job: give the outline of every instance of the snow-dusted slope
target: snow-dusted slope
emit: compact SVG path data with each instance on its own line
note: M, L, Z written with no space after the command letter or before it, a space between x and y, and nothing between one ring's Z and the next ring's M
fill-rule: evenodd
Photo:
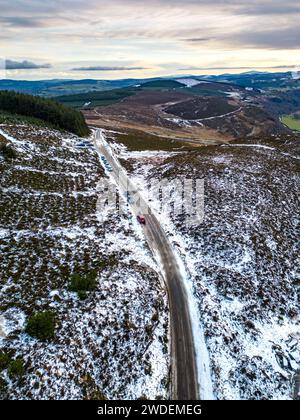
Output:
M194 293L199 303L200 315L210 356L215 394L218 399L291 399L293 395L293 377L300 368L299 282L300 270L299 250L300 226L299 204L300 182L299 152L300 142L297 138L283 136L265 141L256 140L252 147L207 147L192 153L170 154L168 158L165 153L149 154L136 154L121 152L137 181L142 187L144 178L152 185L152 203L160 213L160 219L181 254L194 285ZM205 217L203 223L185 227L183 217L172 217L172 211L164 208L168 201L173 202L178 190L170 185L165 187L165 193L157 195L157 178L171 181L192 178L205 179Z
M166 296L156 265L142 238L140 227L127 213L120 215L108 208L99 215L96 204L103 192L98 186L99 178L105 176L93 147L82 148L82 139L52 131L25 126L2 126L0 133L16 150L18 158L10 162L0 158L1 176L0 207L0 247L1 257L0 280L0 354L7 353L12 360L23 358L26 372L21 380L11 379L6 368L0 374L0 397L12 399L66 399L163 397L168 397L168 312ZM46 310L55 311L57 322L54 341L44 343L30 337L23 331L29 315ZM97 288L82 300L68 290L72 273L89 273L92 269L97 271Z

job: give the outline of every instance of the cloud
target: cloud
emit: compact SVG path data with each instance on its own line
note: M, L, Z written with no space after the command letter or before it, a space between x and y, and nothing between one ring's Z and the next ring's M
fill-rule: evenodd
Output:
M8 70L21 70L40 69L47 69L51 68L51 65L49 64L37 64L30 61L24 60L25 61L20 61L6 60L5 63L5 68Z
M30 57L35 61L34 56L57 65L48 73L54 76L64 70L68 77L81 77L80 72L112 72L111 77L117 77L119 71L122 78L124 71L141 71L141 75L150 74L145 67L138 66L148 65L155 76L162 70L159 66L162 61L169 65L167 70L172 71L187 64L202 65L208 69L217 63L224 68L234 65L243 66L249 64L286 64L291 63L293 50L300 49L299 38L300 0L213 0L149 0L145 2L138 0L88 0L52 0L48 2L44 0L0 0L1 15L0 24L3 30L0 36L2 57ZM107 56L107 62L101 59ZM97 60L102 64L98 67Z
M201 37L197 38L187 38L182 40L186 42L189 43L204 43L212 40L214 38L204 37Z
M145 67L126 67L120 66L122 67L116 66L111 66L113 67L105 66L91 66L89 67L83 67L73 68L72 71L104 71L102 72L109 71L124 71L143 70L147 70L147 68Z
M252 0L251 2L247 1L241 1L235 11L235 13L239 14L254 15L258 16L271 15L292 15L300 13L300 5L298 0L287 0L284 2L281 0ZM229 3L235 3L233 0Z
M211 11L222 10L228 10L230 13L250 15L249 14L260 16L261 15L279 15L286 14L284 15L300 13L300 5L298 0L287 0L283 2L282 0L251 0L249 3L249 0L214 0L213 4L210 0L184 0L184 2L181 0L153 0L149 3L162 7L166 6L173 7L178 7L184 3L184 7L188 8L188 7L200 9L204 7L210 8ZM133 3L137 0L127 0L127 2Z
M267 30L245 31L241 31L236 35L232 34L224 36L224 41L229 42L233 45L246 47L250 48L269 49L299 49L300 29L298 22L295 26L291 25L287 27L273 28Z
M37 19L30 17L26 17L18 16L20 17L10 16L1 16L0 18L0 22L4 24L6 26L12 28L35 28L44 26L44 24Z
M217 71L222 70L220 71L235 70L241 71L248 70L268 70L293 69L299 66L295 65L277 65L275 66L228 66L200 67L192 66L176 69L179 71L212 71L216 70Z

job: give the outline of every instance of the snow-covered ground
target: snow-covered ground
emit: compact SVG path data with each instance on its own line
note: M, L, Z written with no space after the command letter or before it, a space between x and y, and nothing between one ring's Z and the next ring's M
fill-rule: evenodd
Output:
M204 81L200 82L199 80L191 78L183 78L176 80L189 88L195 86L201 83L210 83Z
M155 156L140 154L127 155L131 175L144 190L150 189L151 204L155 209L175 248L179 252L194 285L194 295L199 305L200 321L203 327L211 363L215 396L219 399L291 399L293 395L293 377L300 368L299 285L300 264L299 253L299 202L300 168L296 158L299 147L299 139L278 139L250 147L209 147L192 153L170 154L159 159ZM205 217L203 223L185 227L184 218L174 214L174 207L165 207L167 202L178 202L179 190L170 185L166 184L164 193L157 193L157 178L171 181L192 178L205 179Z
M144 240L139 226L126 211L120 214L112 207L98 214L97 203L105 192L98 188L99 179L105 176L93 147L82 149L76 148L81 139L54 131L25 126L2 125L0 134L10 142L17 152L17 158L13 161L0 160L1 172L0 209L1 294L0 315L0 354L7 353L12 360L20 358L24 361L25 373L20 380L11 378L5 368L0 374L0 397L11 399L67 399L118 398L123 399L168 397L169 354L167 297L157 267ZM28 336L24 331L29 315L46 310L52 310L56 316L55 339L45 343ZM97 271L97 283L95 291L89 292L86 300L80 300L75 293L69 291L70 277L75 273L86 274Z

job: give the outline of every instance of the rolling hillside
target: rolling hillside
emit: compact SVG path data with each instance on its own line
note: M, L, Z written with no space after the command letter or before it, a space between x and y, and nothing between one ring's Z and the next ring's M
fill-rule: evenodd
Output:
M37 97L35 96L8 91L0 91L0 110L7 112L13 115L22 116L41 120L49 124L53 127L71 132L80 136L87 136L89 133L89 129L85 121L83 116L80 112L69 107L67 107L55 101Z

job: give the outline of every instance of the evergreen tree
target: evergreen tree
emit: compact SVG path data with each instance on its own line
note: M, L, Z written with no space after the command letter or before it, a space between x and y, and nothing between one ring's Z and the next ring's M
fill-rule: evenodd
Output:
M89 129L81 112L77 110L70 108L55 101L43 98L10 91L0 91L0 109L9 113L38 118L50 124L59 129L62 129L83 137L89 135Z

